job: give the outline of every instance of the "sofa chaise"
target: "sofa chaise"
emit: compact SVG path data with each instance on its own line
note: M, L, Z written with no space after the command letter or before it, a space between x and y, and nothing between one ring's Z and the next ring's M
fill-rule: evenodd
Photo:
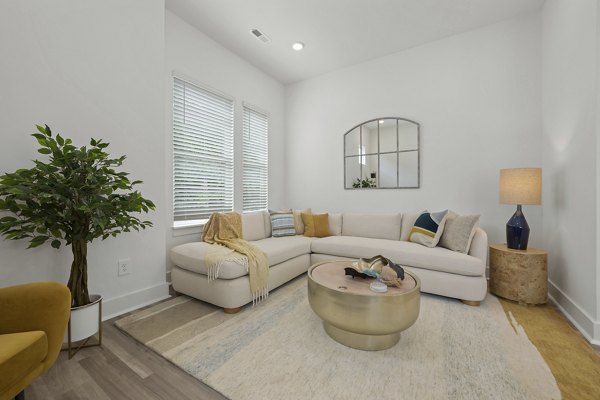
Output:
M415 273L421 279L421 291L459 299L470 305L478 305L487 293L487 281L485 275L488 245L487 234L477 227L467 255L440 247L431 248L407 241L411 229L418 214L329 214L329 224L331 236L320 238L306 237L302 235L279 237L271 237L270 214L266 211L242 214L242 236L266 253L269 264L269 290L274 289L303 273L314 263L328 260L353 259L381 254ZM252 301L246 268L236 263L225 263L220 270L219 279L208 281L204 257L210 245L203 242L193 242L171 248L170 256L174 265L171 274L174 291L217 305L230 313L239 311L242 306Z

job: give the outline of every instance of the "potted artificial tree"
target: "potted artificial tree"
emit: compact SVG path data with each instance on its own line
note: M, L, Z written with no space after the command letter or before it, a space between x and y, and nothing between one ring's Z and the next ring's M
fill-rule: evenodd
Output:
M92 336L99 331L100 295L89 295L87 277L87 244L98 238L105 239L118 234L152 226L151 221L143 221L131 214L154 210L154 204L133 188L142 181L130 181L126 172L120 172L115 169L123 164L125 156L112 159L106 151L108 144L91 138L89 147L77 147L60 135L53 136L49 127L36 126L39 132L33 134L40 146L38 152L49 157L49 162L35 160L33 168L17 170L0 176L0 211L7 214L0 219L0 234L11 240L28 239L30 249L48 242L57 250L63 245L71 246L73 257L68 285L71 292L72 312L69 330L72 341L78 341Z

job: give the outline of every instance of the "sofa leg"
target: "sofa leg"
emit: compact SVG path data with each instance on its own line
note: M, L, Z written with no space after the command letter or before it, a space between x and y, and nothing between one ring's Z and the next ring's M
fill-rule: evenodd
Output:
M480 306L481 301L460 300L464 303L464 304L475 307Z
M15 400L25 400L25 392L24 390L22 391L15 396Z
M237 307L235 308L223 308L223 311L227 314L235 314L241 311L242 307Z

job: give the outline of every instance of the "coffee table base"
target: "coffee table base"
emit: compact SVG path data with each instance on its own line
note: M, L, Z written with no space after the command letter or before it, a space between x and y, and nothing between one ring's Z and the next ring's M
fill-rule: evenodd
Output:
M401 336L400 332L384 335L370 335L360 334L343 330L332 325L324 321L323 324L325 330L330 337L336 341L344 345L355 349L372 351L383 350L392 347L399 342Z

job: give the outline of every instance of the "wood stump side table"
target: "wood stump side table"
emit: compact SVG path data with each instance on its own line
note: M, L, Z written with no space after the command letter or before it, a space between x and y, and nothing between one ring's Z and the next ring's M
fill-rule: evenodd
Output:
M547 303L547 251L531 248L524 250L509 249L505 244L490 245L490 291L498 296L521 303L532 305Z

